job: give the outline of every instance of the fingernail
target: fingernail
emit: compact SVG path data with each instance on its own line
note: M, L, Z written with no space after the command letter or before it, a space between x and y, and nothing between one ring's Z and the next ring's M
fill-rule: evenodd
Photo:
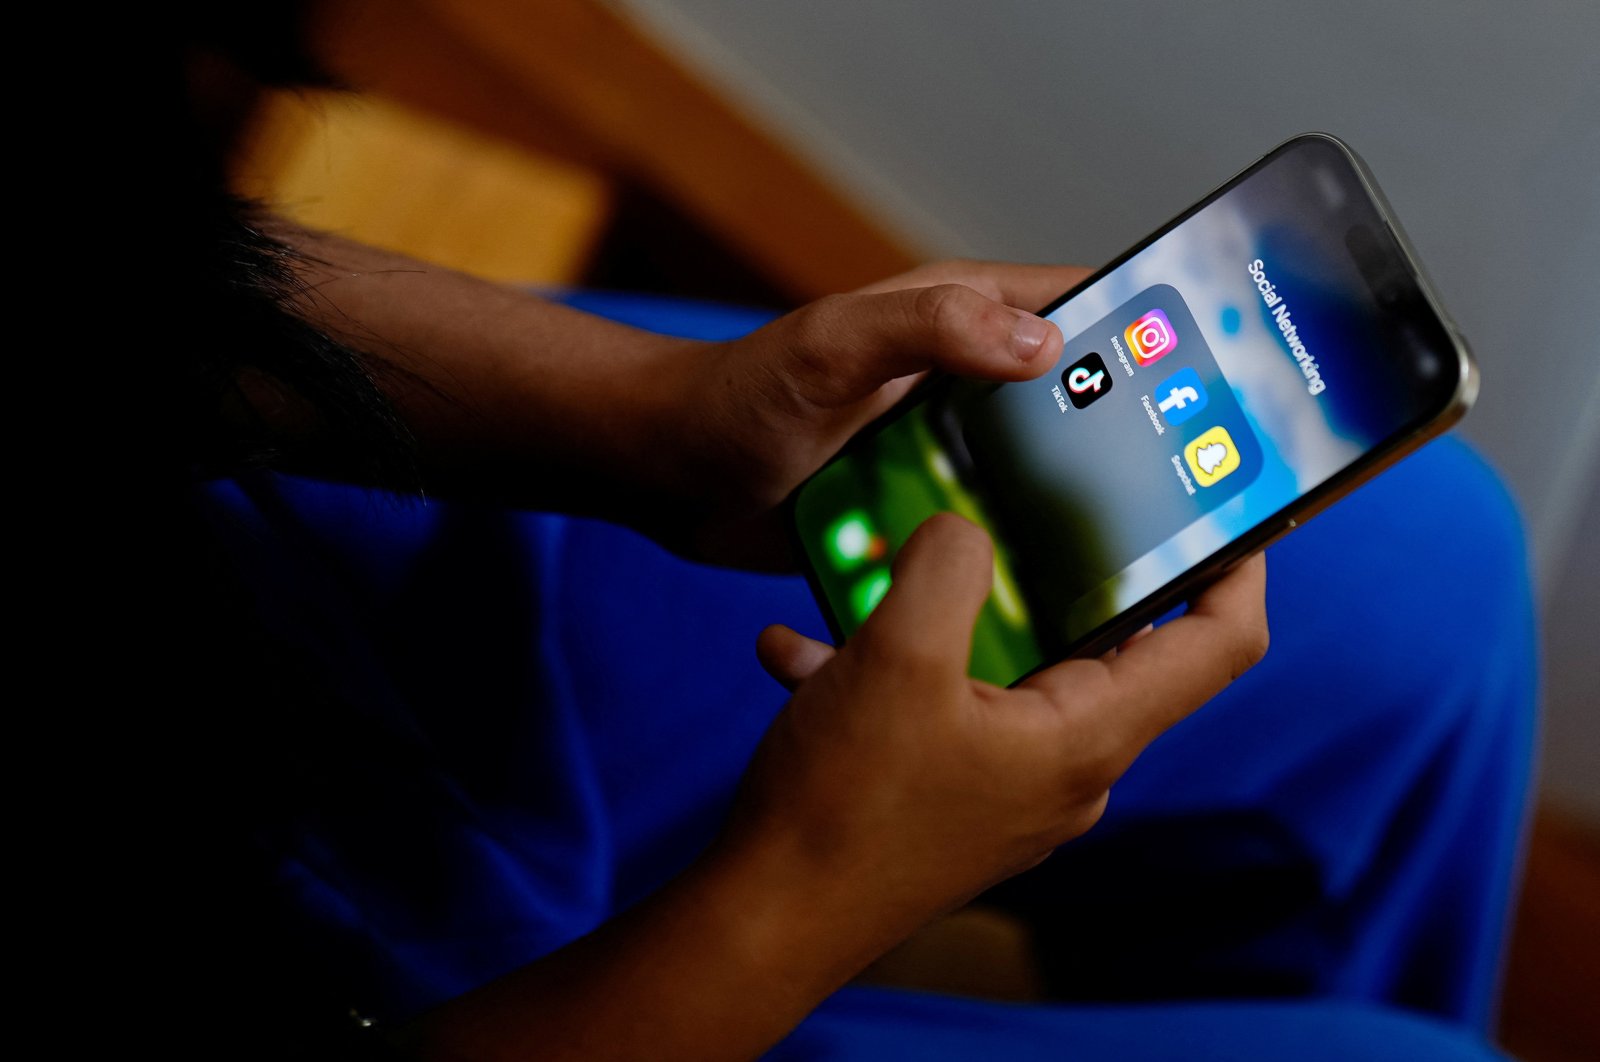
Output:
M1054 327L1043 319L1031 314L1020 313L1015 321L1011 337L1013 353L1020 360L1029 360L1039 353Z

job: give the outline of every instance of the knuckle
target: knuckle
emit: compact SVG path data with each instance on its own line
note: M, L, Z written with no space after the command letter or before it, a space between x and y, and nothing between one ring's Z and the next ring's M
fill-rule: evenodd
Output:
M1081 751L1071 781L1070 792L1075 802L1092 801L1101 797L1120 778L1128 763L1128 758L1123 749L1108 737L1102 737Z
M918 323L936 336L942 336L958 329L970 311L969 297L974 293L970 289L956 283L942 283L918 289L912 299L911 310Z
M842 341L856 304L849 295L826 295L796 310L783 319L787 330L781 337L778 375L787 387L795 388L812 401L824 400L841 388L848 389L854 382L862 360L852 356L859 346Z
M825 344L835 329L840 318L846 314L849 295L831 294L817 299L794 311L790 318L793 324L795 341L803 347L815 347Z
M1109 750L1099 750L1085 767L1084 775L1080 782L1079 793L1101 794L1108 790L1120 777L1124 768L1123 759Z
M1074 836L1081 836L1094 827L1103 817L1109 803L1109 786L1096 795L1078 806L1075 810L1070 823Z
M1241 631L1233 646L1231 673L1231 678L1236 679L1252 668L1264 658L1270 645L1270 635L1265 620L1256 620L1245 626Z

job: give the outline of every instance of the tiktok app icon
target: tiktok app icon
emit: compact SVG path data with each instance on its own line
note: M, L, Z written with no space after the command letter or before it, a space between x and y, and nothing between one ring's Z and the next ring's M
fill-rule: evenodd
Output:
M1091 352L1067 368L1061 376L1069 400L1075 408L1084 409L1112 389L1112 380L1099 353Z

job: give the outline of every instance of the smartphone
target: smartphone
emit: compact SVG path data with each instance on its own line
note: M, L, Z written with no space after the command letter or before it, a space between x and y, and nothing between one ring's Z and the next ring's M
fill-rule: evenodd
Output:
M789 502L808 576L837 638L848 639L889 589L893 554L926 518L951 510L986 528L995 542L995 580L974 632L970 674L1005 686L1070 655L1097 655L1187 600L1205 584L1458 420L1475 398L1478 376L1466 342L1443 310L1365 164L1336 137L1313 132L1280 145L1042 311L1066 338L1060 364L1038 380L1000 385L948 378L927 380L906 402L864 431L796 491Z

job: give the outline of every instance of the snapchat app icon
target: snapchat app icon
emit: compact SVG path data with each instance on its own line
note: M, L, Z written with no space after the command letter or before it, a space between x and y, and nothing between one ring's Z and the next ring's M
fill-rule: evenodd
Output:
M1224 426L1218 425L1204 432L1184 446L1184 455L1187 463L1199 485L1203 487L1211 487L1240 468L1241 460L1236 444Z

